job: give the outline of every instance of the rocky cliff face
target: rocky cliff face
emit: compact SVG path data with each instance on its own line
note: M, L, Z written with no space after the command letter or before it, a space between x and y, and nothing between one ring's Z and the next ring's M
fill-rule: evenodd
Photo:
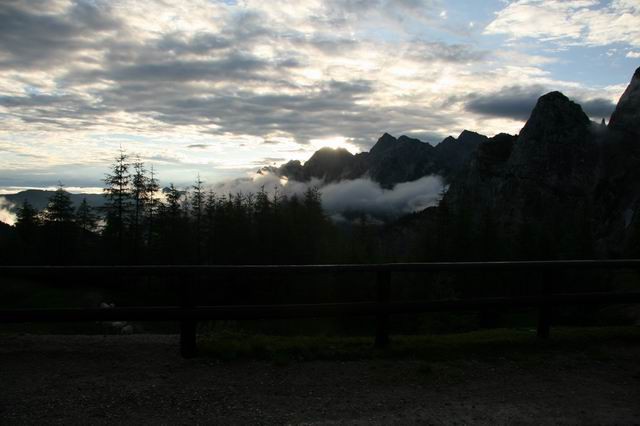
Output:
M578 193L589 191L592 184L594 168L597 162L597 152L594 141L590 134L591 123L581 107L559 92L551 92L540 98L516 141L513 152L509 159L509 166L513 174L520 179L529 180L558 191L569 193Z
M600 135L601 145L601 176L595 194L598 245L600 250L613 256L640 256L640 67L635 72L629 85L621 97L612 115L607 130Z
M610 119L609 124L610 129L626 133L637 137L640 136L640 67L635 72L629 85L621 97Z
M538 244L538 255L542 257L545 245L555 253L548 253L552 257L622 256L633 244L634 234L640 235L640 186L640 141L635 133L640 123L637 115L640 111L638 83L639 70L635 73L630 85L622 97L607 128L590 122L581 107L559 92L548 93L539 99L530 117L517 138L499 134L479 147L466 169L453 182L445 198L447 208L457 215L466 215L473 229L482 228L484 218L489 217L500 233L518 244ZM638 231L634 231L636 222ZM640 237L637 244L640 249Z

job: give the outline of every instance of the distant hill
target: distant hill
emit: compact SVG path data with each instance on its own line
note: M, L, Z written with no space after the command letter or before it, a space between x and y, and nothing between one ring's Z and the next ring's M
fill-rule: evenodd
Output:
M45 190L30 189L13 194L2 195L2 197L14 205L11 210L15 210L21 206L26 199L36 210L43 210L47 207L49 199L52 197L55 191ZM85 198L90 206L97 208L104 206L106 199L103 194L78 194L70 193L69 195L75 207L77 207Z

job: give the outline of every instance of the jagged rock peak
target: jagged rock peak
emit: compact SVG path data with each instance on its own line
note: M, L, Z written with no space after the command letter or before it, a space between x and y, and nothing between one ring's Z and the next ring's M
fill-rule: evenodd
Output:
M532 138L538 138L550 133L558 134L562 134L571 129L578 127L585 127L589 125L590 121L587 115L585 114L580 105L572 101L560 92L555 91L546 94L540 97L521 133L521 139Z
M635 72L630 83L621 97L609 121L609 128L610 128L640 135L640 66Z
M391 135L385 132L378 140L375 145L371 148L370 152L372 153L385 151L395 145L397 139Z

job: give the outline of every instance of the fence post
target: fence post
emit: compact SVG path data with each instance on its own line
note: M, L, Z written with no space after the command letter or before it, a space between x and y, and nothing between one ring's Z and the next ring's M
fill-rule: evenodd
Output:
M387 304L390 300L390 271L379 271L376 276L377 300L378 304ZM376 329L375 348L383 348L387 347L389 343L388 328L388 314L383 314L379 313L376 318Z
M191 320L183 319L180 324L180 350L182 358L193 358L196 354L196 320ZM195 307L193 293L197 278L197 276L189 274L186 280L180 284L181 302L181 306L184 308L190 308Z
M551 273L547 274L541 274L541 295L542 301L539 308L537 331L537 337L541 339L548 339L550 335L551 315L551 305L549 299L552 293L552 284L550 281Z

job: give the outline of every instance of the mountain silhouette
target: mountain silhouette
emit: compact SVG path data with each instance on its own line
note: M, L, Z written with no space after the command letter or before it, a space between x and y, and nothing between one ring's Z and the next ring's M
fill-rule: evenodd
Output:
M450 136L435 146L404 135L397 138L387 133L383 134L369 151L360 153L354 155L344 149L323 148L317 151L303 164L298 161L291 161L278 168L266 168L286 178L302 181L308 181L314 178L321 179L326 183L349 179L368 177L387 189L398 183L416 180L424 176L436 174L448 179L453 177L462 170L480 144L488 140L486 136L465 130L456 138Z

